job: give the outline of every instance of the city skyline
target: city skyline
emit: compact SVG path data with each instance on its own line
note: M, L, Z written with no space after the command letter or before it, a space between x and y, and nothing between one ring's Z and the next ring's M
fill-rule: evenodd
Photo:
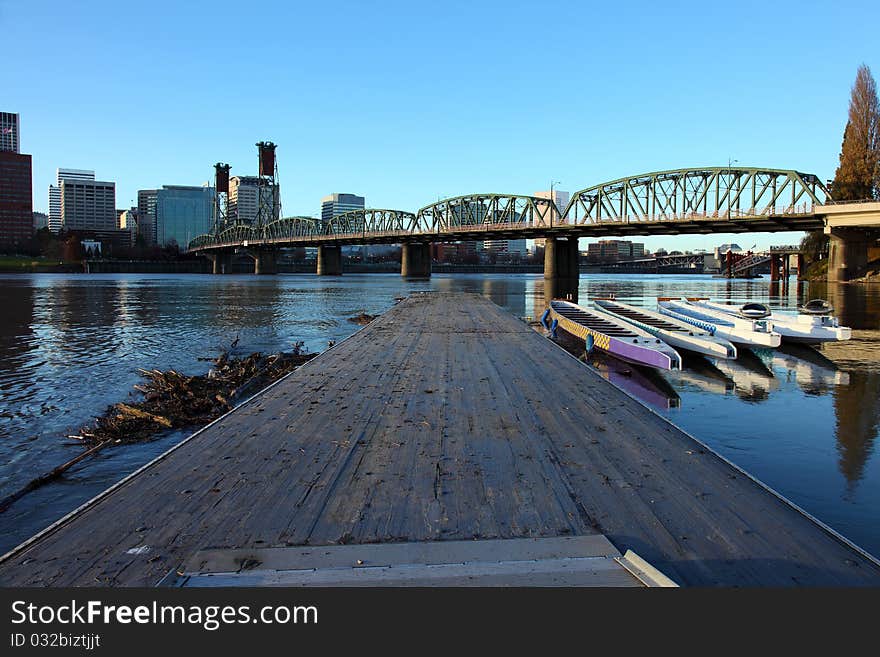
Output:
M503 35L529 28L536 12L526 7L450 5L441 16L407 4L384 12L354 4L333 48L323 42L319 30L303 29L295 41L283 38L285 24L318 25L339 8L277 7L272 25L229 46L225 61L232 76L244 72L249 48L266 47L267 65L241 79L241 92L221 103L210 101L210 75L196 84L190 70L212 70L216 44L209 38L226 12L206 17L190 7L175 10L176 20L152 36L137 26L134 37L159 38L160 52L126 50L126 57L107 59L104 48L78 41L98 26L104 35L128 39L146 9L126 7L109 13L99 3L84 8L57 7L58 28L44 23L38 6L4 6L0 22L22 26L8 33L11 48L23 47L34 33L48 32L44 48L34 52L4 79L4 110L23 116L22 152L33 153L34 211L47 211L45 191L58 167L89 167L116 181L118 206L135 205L138 191L166 185L200 185L211 180L214 161L230 162L233 176L257 173L256 140L270 139L277 143L283 215L316 215L321 198L336 189L356 189L372 199L370 205L413 211L440 198L476 192L525 193L551 186L571 192L622 176L686 166L755 166L798 169L831 179L836 168L851 86L859 63L880 67L876 54L859 44L873 43L872 27L836 14L823 17L823 39L803 39L803 33L816 29L813 13L791 3L760 7L762 20L701 5L684 31L677 18L649 5L594 10L590 20L628 26L628 38L596 33L586 40L578 21L560 21L558 30L533 33L527 47L515 49ZM100 103L78 87L64 107L42 102L48 64L76 42L84 65L106 66L108 94L125 98L147 81L155 91L135 103ZM712 249L718 236L680 236L674 240L644 237L647 248ZM460 34L454 49L440 47L434 37L465 21L493 23L497 29ZM787 51L786 59L771 65L762 53L769 39ZM547 14L562 17L579 13L575 3L550 3ZM534 82L554 88L554 94L529 92ZM782 237L755 234L759 247ZM329 80L345 93L321 94ZM196 35L188 28L204 19L209 24ZM687 38L689 49L675 49L676 41ZM395 35L384 44L375 34ZM695 59L701 47L710 55Z

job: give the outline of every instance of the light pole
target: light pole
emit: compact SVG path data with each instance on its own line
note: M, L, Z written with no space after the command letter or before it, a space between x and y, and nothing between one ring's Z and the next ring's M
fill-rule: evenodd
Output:
M551 181L550 186L550 191L549 195L550 199L553 204L553 207L556 207L555 199L553 193L554 189L554 185L561 184L560 181ZM553 222L553 212L551 212L550 217L550 225L552 228ZM556 209L558 210L558 206Z
M732 164L738 162L738 160L729 158L728 161L728 165L727 169L728 177L727 203L728 207L727 211L727 215L728 221L731 217L731 207L730 209L731 201L732 180L731 176L732 174L731 170Z

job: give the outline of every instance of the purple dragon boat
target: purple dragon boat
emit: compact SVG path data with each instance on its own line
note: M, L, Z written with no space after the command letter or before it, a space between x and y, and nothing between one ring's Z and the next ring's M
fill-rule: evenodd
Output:
M664 370L681 369L682 363L681 358L677 351L653 335L636 326L608 314L591 310L570 302L555 299L550 304L548 319L564 331L585 341L587 351L598 348L617 358L639 365L644 365Z

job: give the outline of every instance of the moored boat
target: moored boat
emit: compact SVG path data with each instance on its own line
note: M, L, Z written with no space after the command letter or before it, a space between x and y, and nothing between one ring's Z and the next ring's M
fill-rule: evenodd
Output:
M773 330L779 333L784 341L812 344L834 341L847 340L851 338L851 328L840 326L837 319L830 314L834 309L824 300L814 300L803 306L799 306L799 313L784 313L778 310L772 311L762 304L752 302L739 306L714 303L707 300L696 300L695 305L716 310L737 316L768 319L772 324Z
M775 348L781 344L781 335L773 329L768 319L755 319L747 316L734 314L701 305L699 299L683 300L676 298L661 297L657 300L661 314L683 321L706 330L713 334L736 344L751 347Z
M736 358L737 354L736 347L727 339L714 335L708 330L669 316L644 308L633 306L609 299L594 299L593 304L598 309L620 319L636 326L659 338L674 348L684 349L708 356L719 358Z
M567 301L554 300L550 303L549 318L557 323L559 328L585 341L588 352L593 346L623 360L664 370L681 369L681 358L677 351L655 336L636 326L602 312L589 309Z

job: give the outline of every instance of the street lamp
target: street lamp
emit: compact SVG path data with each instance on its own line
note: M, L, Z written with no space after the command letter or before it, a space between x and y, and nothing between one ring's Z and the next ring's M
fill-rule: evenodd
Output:
M553 194L554 186L562 183L559 181L551 181L550 186L550 191L549 196L552 203L555 208L556 206L555 199ZM550 214L550 225L552 228L553 220L553 211ZM557 209L558 211L558 206Z
M727 170L728 176L727 203L728 207L727 211L727 215L728 221L731 217L731 200L732 178L731 179L732 171L731 173L732 164L738 162L738 160L729 158L728 161L728 165Z

